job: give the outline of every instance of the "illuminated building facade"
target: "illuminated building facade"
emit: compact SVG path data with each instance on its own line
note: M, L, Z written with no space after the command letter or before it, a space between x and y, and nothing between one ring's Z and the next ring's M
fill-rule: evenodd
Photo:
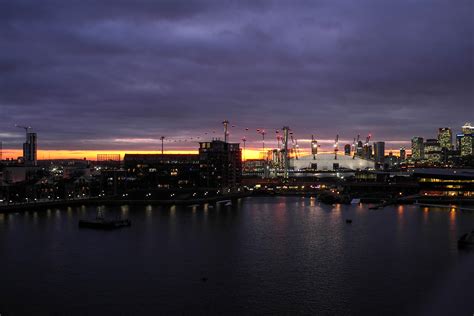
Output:
M439 144L442 149L452 150L453 149L452 136L452 132L450 128L444 127L446 128L439 128L438 133L438 140Z
M412 159L415 160L423 160L424 158L424 139L421 137L413 137L411 141L412 153Z
M461 156L465 156L472 155L474 154L474 128L470 123L466 123L462 128L462 134L458 134L457 136L458 140L458 144L460 151Z
M470 170L462 169L417 169L414 174L418 181L420 188L420 194L423 196L461 198L467 198L469 199L474 198L474 174Z
M364 159L359 157L355 157L344 155L337 154L337 160L334 159L334 154L330 153L319 153L315 160L312 155L307 155L299 157L299 159L290 159L290 168L295 171L311 170L312 171L328 171L341 169L354 170L375 169L375 162L372 160Z
M402 161L406 159L406 149L403 147L401 147L399 152L400 160L402 160Z
M430 162L440 162L442 157L442 153L440 143L435 139L427 139L424 145L424 158Z

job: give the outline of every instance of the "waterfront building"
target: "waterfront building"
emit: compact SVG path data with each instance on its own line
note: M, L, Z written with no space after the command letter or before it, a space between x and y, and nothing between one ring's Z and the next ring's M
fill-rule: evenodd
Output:
M425 143L424 144L424 158L430 162L441 162L442 154L442 152L439 141L435 139L427 139Z
M423 160L424 158L424 139L421 137L413 137L411 141L412 151L412 159L415 160Z
M243 173L247 176L262 176L264 173L265 168L267 164L267 161L263 159L248 159L243 162Z
M136 178L140 181L145 182L151 186L163 188L195 187L199 185L200 164L199 155L195 154L125 154L124 159L124 167L130 177Z
M438 131L438 141L442 149L444 148L450 150L454 149L453 148L452 139L452 132L450 128L444 127L446 128L439 128Z
M27 133L26 136L26 141L23 145L23 157L25 164L35 166L37 163L37 134L35 133Z
M242 164L241 151L238 143L229 143L219 140L214 140L210 142L200 142L199 152L200 170L200 175L201 185L210 188L231 188L240 185L242 176Z
M420 188L420 194L423 196L461 198L474 198L474 175L472 171L468 169L415 169L414 176L418 181Z

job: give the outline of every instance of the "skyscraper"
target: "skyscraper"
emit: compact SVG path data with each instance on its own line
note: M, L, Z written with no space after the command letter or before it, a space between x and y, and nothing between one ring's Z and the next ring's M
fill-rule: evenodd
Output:
M400 160L402 160L402 161L406 159L406 151L405 147L401 147L400 150L399 154L400 156Z
M452 132L450 128L444 127L446 128L439 128L438 133L438 141L441 148L444 149L452 150L453 149L452 138Z
M424 153L425 159L426 159L431 162L439 162L441 161L442 153L440 144L438 140L436 139L427 139L424 145Z
M36 165L37 161L37 134L35 133L27 133L26 136L26 141L23 145L23 156L25 163L25 164L32 165Z
M420 160L424 159L424 139L421 137L413 137L411 142L412 150L412 159L415 160Z
M462 134L459 141L461 156L473 155L474 153L474 127L470 124L472 123L465 123L462 127Z
M375 162L381 164L385 163L384 162L385 154L385 142L376 142L374 145L374 154Z

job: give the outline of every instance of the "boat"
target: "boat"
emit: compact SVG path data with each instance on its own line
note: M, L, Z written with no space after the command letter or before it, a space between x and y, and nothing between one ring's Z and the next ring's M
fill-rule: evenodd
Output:
M325 204L334 204L339 202L339 198L334 194L329 192L324 192L324 191L320 193L319 192L318 199L319 201Z
M132 222L128 219L122 219L108 220L104 217L103 213L99 208L97 215L95 219L85 219L79 220L78 226L81 228L87 228L107 230L115 229L123 227L130 227Z
M362 201L358 198L353 198L350 203L353 204L360 204L361 202Z
M474 229L472 232L462 235L460 239L458 241L458 246L461 247L473 247L474 245Z

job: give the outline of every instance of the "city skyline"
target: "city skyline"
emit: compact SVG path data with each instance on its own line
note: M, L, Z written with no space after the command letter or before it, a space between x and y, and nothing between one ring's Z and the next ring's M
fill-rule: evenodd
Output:
M2 119L0 135L6 157L8 150L21 150L23 135L14 124L31 125L38 136L40 153L116 151L159 151L159 137L186 139L207 135L223 138L220 122L228 118L241 132L231 131L231 141L238 141L245 135L248 139L249 150L260 148L256 128L267 128L269 142L274 129L289 124L301 141L315 135L317 139L330 143L338 134L346 140L372 133L374 140L402 141L391 148L407 146L413 136L435 136L437 127L451 127L455 132L469 117L473 101L472 87L474 83L472 56L472 5L471 1L443 2L430 1L385 3L366 1L343 5L330 2L297 2L291 5L275 2L238 2L224 7L213 2L115 3L112 10L102 3L67 4L44 1L40 5L32 1L2 3L0 46L10 48L0 51L0 112ZM189 150L196 145L170 142L165 146L170 150ZM243 128L249 128L252 133L244 135Z
M120 148L122 144L129 145L138 141L132 138L118 139L113 140L117 143L118 149L88 150L74 149L67 150L45 149L38 148L38 159L42 160L53 159L81 159L86 158L90 160L95 160L98 154L119 154L123 157L127 153L161 153L161 140L159 136L156 138L140 139L139 142L147 144L146 148L137 148L132 146L128 149L124 147ZM265 144L265 151L277 148L282 143L276 138L282 136L282 129L269 130L265 130L266 139L263 141L261 129L252 130L246 127L243 131L239 131L235 125L230 125L228 136L229 142L239 143L243 146L243 137L246 141L245 155L244 159L257 159L262 158L263 152L263 144ZM163 136L165 147L165 153L184 154L196 154L199 142L215 139L224 139L224 131L213 130L213 132L208 133L198 136L185 138L179 137L167 137ZM403 140L387 140L374 138L370 132L368 135L357 135L363 142L369 134L371 143L384 142L387 146L385 149L385 154L392 153L398 156L401 148L405 149L411 155L411 139ZM3 159L15 159L22 156L22 149L18 148L24 140L24 134L18 133L14 140L18 142L15 146L17 148L2 148L2 155ZM295 134L295 139L298 144L299 150L303 155L311 155L311 138L299 138ZM334 149L334 143L335 139L317 139L320 153L332 153ZM354 139L340 137L338 140L339 154L343 154L345 144L353 145ZM427 139L438 139L437 129L430 135L423 135L422 138ZM235 135L231 136L232 130L237 131L237 135L245 135L239 138ZM457 128L444 127L456 134ZM24 128L21 125L16 127Z

